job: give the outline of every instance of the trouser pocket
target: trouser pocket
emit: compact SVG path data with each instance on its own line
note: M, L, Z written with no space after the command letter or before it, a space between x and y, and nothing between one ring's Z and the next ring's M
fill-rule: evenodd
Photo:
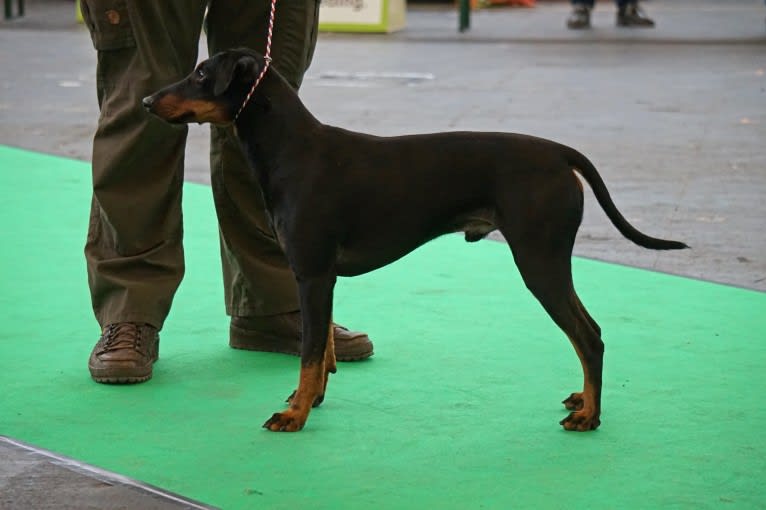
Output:
M127 5L125 0L82 0L81 7L84 21L90 32L95 50L113 50L136 46Z

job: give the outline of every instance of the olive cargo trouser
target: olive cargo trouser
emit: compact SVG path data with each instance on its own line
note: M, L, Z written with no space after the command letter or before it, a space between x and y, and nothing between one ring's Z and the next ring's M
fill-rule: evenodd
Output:
M204 17L209 53L243 45L264 52L270 5L269 0L84 0L81 7L98 56L97 91L100 115L92 150L93 195L85 253L94 314L102 327L115 322L145 322L161 329L184 273L183 234L181 205L186 127L171 126L143 111L142 98L186 76L195 67ZM231 128L211 128L211 182L218 219L227 314L243 316L270 315L298 310L297 287L282 251L273 238L262 195ZM277 3L272 52L275 66L297 89L313 57L318 21L318 0L283 0Z

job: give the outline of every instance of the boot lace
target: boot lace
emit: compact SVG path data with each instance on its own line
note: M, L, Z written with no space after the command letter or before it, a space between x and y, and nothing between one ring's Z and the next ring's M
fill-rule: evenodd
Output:
M133 323L120 323L108 325L104 334L104 342L102 352L107 352L128 349L143 352L143 339L142 328Z

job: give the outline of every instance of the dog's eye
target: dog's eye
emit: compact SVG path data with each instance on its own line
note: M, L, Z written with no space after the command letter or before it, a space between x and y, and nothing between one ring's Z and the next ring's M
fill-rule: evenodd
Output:
M196 75L199 80L200 78L200 80L205 78L205 72L201 69L203 68L197 68L195 72Z

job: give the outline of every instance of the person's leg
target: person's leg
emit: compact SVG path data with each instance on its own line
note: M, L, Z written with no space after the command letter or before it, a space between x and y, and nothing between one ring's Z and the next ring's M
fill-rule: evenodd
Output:
M181 199L186 128L173 127L147 114L142 107L142 98L187 74L195 65L205 1L169 0L136 3L114 0L84 0L82 4L84 17L97 51L97 92L100 115L93 143L92 173L93 191L89 227L85 251L93 309L103 333L88 362L93 378L102 382L137 382L151 377L151 363L157 356L157 332L162 326L184 272L182 237Z
M615 0L617 9L616 20L616 25L624 27L651 28L655 25L654 21L645 15L638 5L638 0Z
M211 176L214 198L219 221L227 314L234 316L268 316L298 310L297 286L280 247L275 241L257 181L247 162L232 128L211 126ZM243 46L264 52L269 14L270 2L263 0L212 0L205 24L208 36L208 45L211 55L226 49ZM313 25L313 13L306 12L306 3L317 4L315 0L309 1L278 2L273 39L274 64L297 89L310 60L310 51L314 49L308 27Z
M232 316L230 346L237 348L295 353L299 350L300 317L296 282L281 249L274 238L259 186L231 127L215 127L211 127L211 179L219 224L227 313ZM277 3L272 48L273 65L297 90L312 60L317 36L319 0L296 0ZM208 46L211 54L233 47L248 47L264 53L270 9L269 0L212 0L205 24L208 37ZM339 329L336 336L336 350L340 360L365 358L372 353L372 346L366 335Z
M570 15L567 19L567 27L570 29L586 29L591 27L590 19L590 13L594 6L594 0L572 0L572 11Z

